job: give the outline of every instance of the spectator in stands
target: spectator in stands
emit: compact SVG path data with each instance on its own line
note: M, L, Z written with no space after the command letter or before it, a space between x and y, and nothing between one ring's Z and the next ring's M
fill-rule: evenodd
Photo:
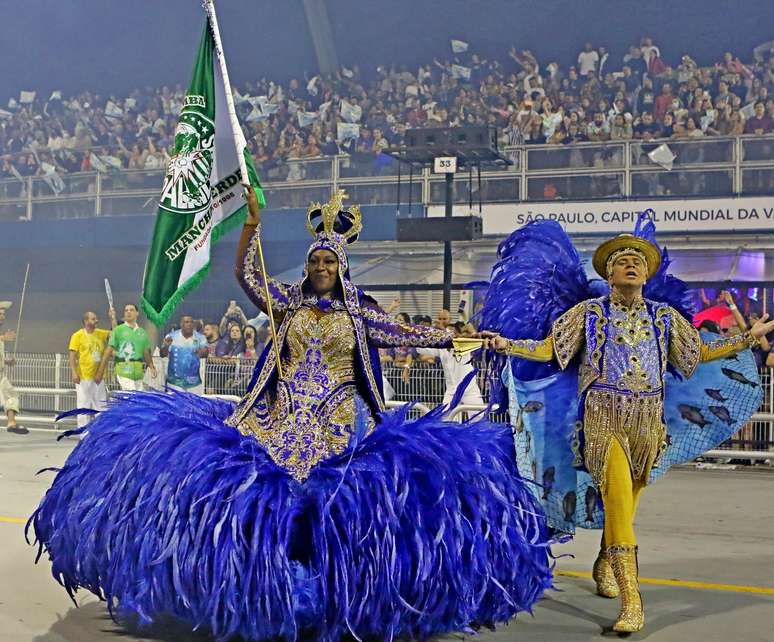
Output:
M660 129L660 136L664 138L671 138L674 133L674 118L672 113L668 112L664 117L663 123Z
M661 132L661 129L658 123L654 122L654 116L648 112L642 114L639 124L638 122L633 129L635 139L650 140L654 138L658 138Z
M584 78L597 72L600 58L598 52L594 50L590 42L586 42L583 51L580 52L577 59L578 69L579 75Z
M76 407L99 411L106 407L107 399L107 391L104 381L98 376L111 331L97 327L98 323L97 315L92 311L87 311L82 318L82 328L73 333L69 341L68 350L69 363L72 381L76 390ZM80 414L77 418L78 427L84 427L91 419L92 415ZM111 307L110 314L112 328L116 327L115 314Z
M658 122L663 122L663 119L668 110L673 106L674 97L672 93L672 87L670 83L665 83L662 88L662 93L656 97L653 112L654 119Z
M248 324L248 320L242 309L235 300L231 300L219 324L219 331L220 335L228 339L228 330L232 323L236 323L241 327Z
M589 139L586 133L586 128L581 128L577 123L570 123L570 124L564 137L561 141L562 144L570 144L575 143L588 142ZM583 165L582 156L575 156L571 154L569 165L574 166L578 166Z
M772 119L767 115L765 103L759 100L754 104L754 115L748 119L744 127L744 134L750 134L763 135L772 131Z
M685 125L686 137L691 138L703 137L704 133L701 128L697 117L693 116L688 116L685 120Z
M206 358L208 354L207 341L204 336L194 330L194 319L189 315L184 315L181 319L180 328L170 333L165 337L161 351L161 356L170 358L167 369L167 388L199 394L203 394L203 384L200 373L200 359Z
M219 324L212 322L206 322L203 327L203 334L206 338L208 351L208 357L215 357L221 340L219 328Z
M627 120L624 114L617 114L614 118L610 133L610 140L630 140L633 136L633 129L630 120Z
M6 357L5 348L5 342L16 341L16 333L12 331L5 331L0 334L0 403L4 408L7 419L7 431L19 434L25 434L29 431L17 423L16 418L19 412L19 396L8 377L8 369L15 367L15 358ZM9 301L0 301L0 330L6 320L6 312L13 304Z
M152 347L146 330L139 325L137 321L139 311L135 304L129 303L124 306L124 323L114 328L99 367L95 380L100 383L103 379L109 359L115 356L115 371L118 382L122 390L129 391L144 390L143 382L146 364L151 376L155 379L157 374L152 355Z
M610 139L610 125L603 112L598 111L594 113L593 121L587 126L587 131L588 139L595 142L606 141Z
M257 339L257 332L255 328L249 324L244 327L243 334L244 348L241 354L241 358L250 360L259 358L259 345Z
M633 74L638 78L642 78L648 71L647 62L643 57L641 49L633 45L630 49L628 54L623 59L623 63L631 68Z
M236 322L232 322L229 326L227 334L224 341L219 346L216 355L222 359L233 360L237 360L244 352L245 346L242 327Z
M769 101L769 88L774 85L774 58L768 50L756 49L754 65L746 65L729 51L714 68L699 68L689 56L684 56L674 71L666 67L660 49L645 37L640 46L633 46L624 58L621 71L612 68L604 47L595 52L589 43L577 57L578 68L561 69L554 61L542 70L532 53L511 48L507 56L516 66L470 54L468 60L437 60L431 65L421 65L417 73L380 66L372 77L359 70L316 79L306 85L293 79L283 86L263 78L245 83L237 97L237 110L262 175L271 180L313 178L316 168L301 162L305 159L340 153L380 154L386 146L400 144L407 126L496 125L503 140L511 144L569 144L592 120L592 113L601 109L611 121L620 113L655 112L656 122L663 123L671 111L683 122L682 105L699 119L699 128L708 136L731 130L735 135L743 118L735 113L753 101ZM45 174L43 167L62 173L80 171L110 171L113 167L157 171L166 166L176 120L184 98L183 87L134 90L126 96L99 96L86 92L66 98L55 92L48 101L38 98L29 104L10 106L0 123L0 176L14 179ZM774 103L764 103L769 123L755 121L748 133L771 131ZM360 134L337 143L338 128L342 123L360 124ZM709 111L721 110L729 102L734 110L732 129L729 114L714 128ZM522 113L523 101L543 102L544 97L550 101L548 111L543 105L528 116ZM452 63L470 67L470 81L454 77ZM22 183L0 187L9 196L22 196ZM268 107L257 119L251 98L260 97ZM569 112L581 114L572 135L569 122L559 122ZM302 128L296 115L299 110L315 116ZM655 96L652 79L665 80L663 94ZM694 135L689 125L677 128L679 136ZM41 181L36 190L52 190L51 181ZM136 174L126 180L143 181ZM384 167L378 164L373 171L378 174ZM711 108L701 105L709 98ZM600 97L607 103L600 109Z

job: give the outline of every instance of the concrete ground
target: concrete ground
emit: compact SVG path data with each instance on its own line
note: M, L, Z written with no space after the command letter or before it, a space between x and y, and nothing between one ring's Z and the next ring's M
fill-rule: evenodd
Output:
M637 525L641 549L641 577L650 578L641 586L646 610L646 629L629 639L654 641L752 642L774 640L774 473L765 471L677 469L645 492ZM51 480L53 474L34 475L41 468L61 465L75 443L67 440L57 443L50 432L33 432L25 436L6 433L3 429L0 433L0 578L0 642L124 642L144 640L118 628L108 617L103 605L90 595L80 594L76 609L62 588L51 578L48 560L33 565L35 550L24 542L22 521L32 511ZM480 642L532 641L575 642L616 636L606 630L617 615L618 602L594 596L588 572L598 545L598 532L581 531L572 542L558 548L557 552L575 555L558 560L557 588L537 605L533 616L522 614L512 624L476 636ZM152 639L181 642L194 638L177 632ZM465 639L463 635L450 635L443 642Z

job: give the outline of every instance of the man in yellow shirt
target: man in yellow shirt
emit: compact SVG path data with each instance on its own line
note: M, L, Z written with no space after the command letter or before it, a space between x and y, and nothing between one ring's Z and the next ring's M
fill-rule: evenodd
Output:
M107 393L104 381L95 381L110 334L109 330L97 328L98 322L97 315L92 311L87 311L83 317L83 327L72 335L69 344L69 362L73 381L76 389L77 407L96 410L102 410L106 407ZM86 415L78 415L78 426L83 427L89 422L90 417ZM111 308L110 313L112 328L116 326L115 312Z

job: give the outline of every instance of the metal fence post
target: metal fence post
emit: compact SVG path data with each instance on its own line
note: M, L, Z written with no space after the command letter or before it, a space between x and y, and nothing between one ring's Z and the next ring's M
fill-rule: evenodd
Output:
M340 155L333 155L331 163L332 163L331 167L332 193L335 193L338 189L340 165Z
M101 172L97 171L96 175L95 188L95 216L100 216L102 208L101 207L101 199L102 183Z
M54 385L55 389L61 389L61 360L62 356L60 353L56 353L55 358L55 362ZM60 395L57 393L54 400L54 408L57 413L61 412L60 403Z
M625 156L624 167L624 175L623 196L630 197L632 192L631 160L631 141L624 141L624 152Z
M26 186L27 192L26 217L28 221L32 220L32 176L27 177L27 184Z
M423 215L427 216L427 208L429 207L431 200L430 179L431 175L431 171L429 167L424 167L422 177L422 203L424 210ZM409 189L411 190L412 185L409 185Z
M737 195L741 194L743 185L741 164L742 158L742 151L743 149L741 136L734 139L734 170L732 190Z
M526 146L522 146L519 148L520 160L520 201L524 201L528 200L527 170L528 158L528 154Z

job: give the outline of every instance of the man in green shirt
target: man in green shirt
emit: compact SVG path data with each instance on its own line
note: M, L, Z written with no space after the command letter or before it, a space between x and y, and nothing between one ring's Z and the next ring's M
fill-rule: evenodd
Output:
M118 382L122 390L128 391L143 390L144 367L145 363L154 379L157 375L152 359L151 346L146 330L137 324L138 310L136 304L127 304L124 308L124 322L113 330L94 381L98 383L104 378L104 371L109 359L115 355L115 370Z

